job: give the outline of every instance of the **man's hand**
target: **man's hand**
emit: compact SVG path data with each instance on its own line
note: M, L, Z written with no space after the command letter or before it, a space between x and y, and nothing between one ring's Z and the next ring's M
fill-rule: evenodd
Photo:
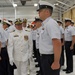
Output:
M73 46L70 46L70 50L73 50Z
M0 61L2 59L0 55Z
M59 69L60 67L60 66L59 62L53 62L51 66L52 69L55 70Z
M52 40L53 42L54 54L54 61L51 66L52 69L55 70L60 68L60 64L59 61L60 63L61 53L61 41L58 39L54 39Z

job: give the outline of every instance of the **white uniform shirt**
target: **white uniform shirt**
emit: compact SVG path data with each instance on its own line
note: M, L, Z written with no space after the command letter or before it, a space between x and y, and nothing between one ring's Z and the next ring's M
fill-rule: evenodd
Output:
M23 30L30 32L31 32L31 28L23 27Z
M75 26L72 26L74 29L75 31Z
M1 32L0 34L0 43L1 41Z
M39 49L39 41L40 33L42 29L42 27L41 27L37 29L36 32L36 49Z
M44 21L42 25L43 25L43 28L40 34L39 45L39 50L41 54L53 54L54 52L53 53L53 48L52 39L55 38L60 39L60 32L59 27L56 21L54 20L50 17L48 18Z
M35 40L36 40L36 30L33 30L31 31L32 35L32 39Z
M9 59L12 60L13 59L17 61L23 61L23 62L28 60L32 55L32 48L33 44L32 41L32 37L30 33L26 31L22 30L21 31L17 30L15 30L15 31L9 34L8 45L8 49Z
M1 25L0 28L0 40L2 44L1 47L6 47L7 35L5 31L2 27Z
M13 32L15 29L16 31L15 25L11 25L8 29L8 31L7 29L8 33Z
M64 28L62 26L58 26L60 27L60 37L63 38L63 36L62 36L64 33Z
M73 27L71 25L65 28L65 41L72 41L72 36L75 35L75 31Z

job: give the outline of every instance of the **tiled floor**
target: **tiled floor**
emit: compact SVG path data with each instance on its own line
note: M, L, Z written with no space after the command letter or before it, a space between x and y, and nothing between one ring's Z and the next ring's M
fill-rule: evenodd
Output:
M73 57L74 61L74 69L73 73L67 74L61 70L60 75L75 75L75 56ZM17 71L15 69L15 74L13 75L17 75ZM36 75L34 72L33 74L29 74L32 75ZM64 67L65 67L65 66L64 65Z

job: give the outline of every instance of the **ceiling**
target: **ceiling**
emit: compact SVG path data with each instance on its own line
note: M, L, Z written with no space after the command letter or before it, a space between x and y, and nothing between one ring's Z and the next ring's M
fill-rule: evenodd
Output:
M0 7L13 7L12 4L15 3L19 6L17 7L30 7L34 5L34 3L38 3L40 1L38 0L0 0ZM55 4L57 12L58 11L61 9L63 9L60 11L64 11L71 7L75 5L75 0L39 0L42 1L47 1L53 4ZM25 5L22 5L21 1L24 1L26 2ZM24 3L25 2L23 2L23 3ZM60 8L60 9L59 10L59 8Z
M38 3L40 1L45 1L49 2L54 5L55 5L55 7L54 12L52 17L55 19L60 19L61 21L63 12L65 12L65 11L73 6L75 6L75 0L5 0L0 0L0 17L3 18L12 18L12 19L20 17L21 19L21 17L25 17L31 21L32 21L32 19L38 16L37 11L36 13L37 7L34 7L34 3ZM18 5L15 12L14 11L13 3L17 4ZM25 5L24 5L20 2L23 1L24 4L24 1L25 1Z

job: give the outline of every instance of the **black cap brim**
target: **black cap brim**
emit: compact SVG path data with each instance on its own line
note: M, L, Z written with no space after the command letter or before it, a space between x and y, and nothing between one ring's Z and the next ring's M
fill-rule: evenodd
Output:
M40 22L38 21L42 22L43 21L39 18L35 18L35 21L33 22Z
M38 11L39 11L39 9L35 10Z
M39 5L39 9L36 10L39 11L39 10L47 8L53 10L53 7L46 5Z
M61 23L62 25L62 22L58 21L57 22L57 23Z
M40 11L41 9L37 9L37 11ZM42 8L43 9L43 8Z
M65 20L65 22L71 22L71 20Z

